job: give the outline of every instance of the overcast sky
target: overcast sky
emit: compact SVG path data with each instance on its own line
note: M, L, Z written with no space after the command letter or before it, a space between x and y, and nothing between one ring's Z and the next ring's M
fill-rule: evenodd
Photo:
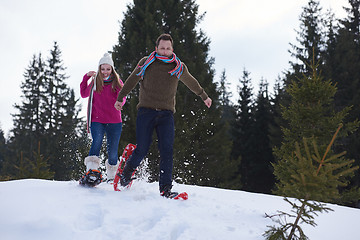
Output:
M21 102L21 93L20 84L24 79L23 75L33 56L41 54L45 59L49 57L55 41L57 42L62 53L63 62L68 76L67 82L80 99L79 86L83 75L90 70L96 70L99 59L116 44L121 21L126 10L126 5L133 2L129 0L31 0L0 0L0 64L1 80L0 95L1 127L7 135L13 124L12 114L17 113L13 105ZM210 56L215 58L216 82L220 77L220 73L225 69L227 74L227 78L231 83L231 90L235 93L238 81L244 68L251 73L253 87L256 89L261 78L266 79L270 84L270 91L276 78L289 66L290 56L288 52L290 43L296 43L296 36L295 29L299 29L299 18L303 7L307 5L308 0L223 0L219 1L207 0L195 0L199 7L200 13L206 12L205 17L199 26L211 40L210 51ZM343 6L348 6L348 0L320 0L320 4L324 11L331 8L337 18L342 18L346 15ZM81 114L85 116L86 100L82 99L81 102L83 110Z

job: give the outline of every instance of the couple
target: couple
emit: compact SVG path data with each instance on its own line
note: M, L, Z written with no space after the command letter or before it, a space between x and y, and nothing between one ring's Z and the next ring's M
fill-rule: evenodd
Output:
M124 105L127 94L140 82L140 88L136 128L136 140L137 147L127 162L120 178L120 185L127 186L131 181L131 176L147 153L151 144L153 131L156 130L160 155L160 171L159 186L160 194L165 197L171 197L173 160L174 126L175 98L178 82L182 81L189 89L202 98L206 106L210 108L212 101L198 82L189 72L186 66L173 52L173 38L168 34L161 34L156 41L155 50L148 56L141 59L135 69L123 84L114 69L114 65L110 55L104 56L99 63L99 73L96 77L96 81L92 102L92 112L87 114L91 117L91 133L93 140L89 155L84 161L87 169L97 169L100 163L99 154L104 133L106 133L109 159L105 162L108 179L114 179L117 167L117 152L122 128L121 111ZM92 85L86 82L97 73L91 71L84 76L81 86L81 97L91 96Z

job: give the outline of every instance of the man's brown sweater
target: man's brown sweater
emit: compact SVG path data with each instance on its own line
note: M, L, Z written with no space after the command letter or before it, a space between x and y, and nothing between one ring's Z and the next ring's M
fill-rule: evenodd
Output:
M146 56L139 61L137 66L125 82L121 91L119 92L117 100L121 102L123 99L137 84L140 80L140 86L139 101L137 108L143 107L155 109L168 110L175 112L175 99L178 83L180 80L193 92L204 100L205 100L209 97L198 82L189 72L185 64L183 66L183 72L179 79L174 75L172 77L168 72L172 70L176 67L176 63L166 63L157 59L146 68L146 69L143 81L139 76L135 75L141 70L137 67L143 65L147 58Z

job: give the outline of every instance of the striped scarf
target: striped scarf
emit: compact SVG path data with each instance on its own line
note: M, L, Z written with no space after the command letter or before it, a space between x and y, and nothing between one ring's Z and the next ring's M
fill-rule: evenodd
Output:
M176 78L180 78L180 77L183 72L183 64L177 56L176 56L174 52L171 59L165 56L158 55L156 52L157 51L153 51L148 57L144 64L141 66L139 66L140 70L140 72L136 75L139 76L140 76L142 80L144 77L145 71L148 66L156 60L154 59L158 59L166 63L170 63L174 62L176 63L176 67L173 70L169 71L169 73L172 77L174 74L178 77Z
M113 79L110 74L108 77L103 79L104 83L109 83L113 81Z

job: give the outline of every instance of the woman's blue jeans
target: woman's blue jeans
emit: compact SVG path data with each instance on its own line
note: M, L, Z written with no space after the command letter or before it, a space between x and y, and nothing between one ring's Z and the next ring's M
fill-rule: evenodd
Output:
M89 153L89 156L99 156L104 136L106 133L107 143L108 157L108 161L110 165L116 165L118 160L118 147L121 135L122 129L122 123L110 123L104 124L106 123L91 122L91 134L93 139Z
M173 112L169 110L157 110L146 108L139 108L137 113L136 130L136 141L137 147L127 162L133 170L139 165L146 155L152 142L152 135L154 130L156 131L158 139L158 146L160 154L160 171L159 182L160 188L163 186L172 184L173 155L174 134L174 123Z

